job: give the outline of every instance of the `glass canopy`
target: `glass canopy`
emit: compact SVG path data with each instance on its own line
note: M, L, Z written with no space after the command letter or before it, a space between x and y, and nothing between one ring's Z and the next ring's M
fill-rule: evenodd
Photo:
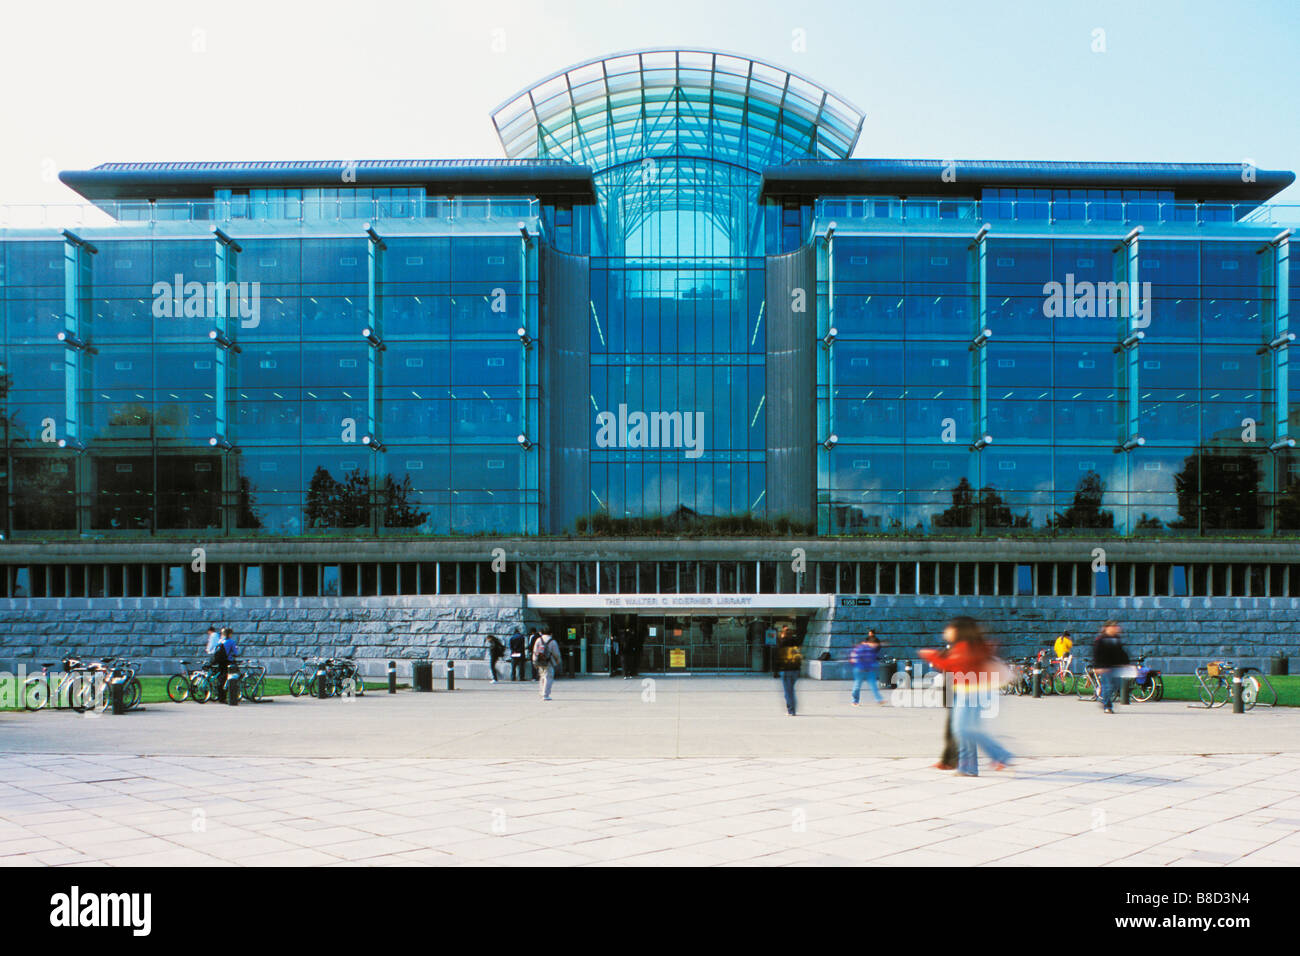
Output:
M704 156L755 171L797 158L847 158L854 148L865 117L856 107L800 75L751 58L711 51L657 50L630 52L584 62L549 77L519 93L493 111L492 118L508 158L560 158L591 166L596 173L611 167L666 156Z

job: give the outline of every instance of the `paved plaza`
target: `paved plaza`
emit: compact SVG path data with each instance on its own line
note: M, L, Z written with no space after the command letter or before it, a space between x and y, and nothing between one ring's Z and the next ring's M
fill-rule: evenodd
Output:
M1259 710L1240 716L1170 701L1120 707L1113 717L1073 698L1001 698L996 728L1019 758L1010 770L967 779L931 769L940 745L942 711L924 707L849 707L847 683L800 682L800 717L785 716L778 683L768 678L673 677L640 682L591 678L557 682L554 702L539 702L535 685L467 683L455 692L372 694L354 701L279 698L259 705L159 704L117 719L52 712L0 714L0 863L147 865L465 865L853 865L1300 865L1300 710Z

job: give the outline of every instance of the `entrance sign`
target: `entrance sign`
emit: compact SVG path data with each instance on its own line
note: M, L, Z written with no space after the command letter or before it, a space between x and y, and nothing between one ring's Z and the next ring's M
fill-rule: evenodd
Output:
M767 610L816 610L833 607L834 595L829 594L723 594L530 594L526 595L526 606L538 609L600 610L615 609L634 611L707 611L732 612L742 609L762 611Z
M686 668L686 653L685 649L675 648L669 650L669 668Z

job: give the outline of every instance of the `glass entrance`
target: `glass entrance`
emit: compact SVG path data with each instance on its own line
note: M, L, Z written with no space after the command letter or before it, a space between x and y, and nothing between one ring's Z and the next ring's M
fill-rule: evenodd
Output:
M643 640L643 669L657 672L714 671L762 671L764 667L763 636L769 622L752 618L716 616L642 616L638 618Z
M567 673L622 674L625 662L620 651L632 634L638 636L640 648L636 670L638 674L661 673L710 672L760 673L770 669L772 650L765 639L779 624L796 622L788 617L634 614L576 614L548 615L546 619L559 641L568 666Z

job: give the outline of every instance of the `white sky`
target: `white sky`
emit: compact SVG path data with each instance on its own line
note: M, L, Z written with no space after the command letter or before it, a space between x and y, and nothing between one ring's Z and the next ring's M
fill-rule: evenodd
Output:
M69 202L78 198L55 179L52 171L129 160L442 158L502 155L488 115L493 107L530 83L575 62L625 49L659 46L718 48L766 59L807 75L858 105L868 116L856 156L883 157L1254 162L1264 168L1300 169L1300 128L1294 94L1300 45L1300 5L1293 0L1261 0L1236 6L1192 0L1049 2L1045 0L776 2L769 0L662 0L644 3L368 0L349 2L142 0L116 3L11 1L0 12L0 203ZM1105 53L1092 52L1096 28L1105 30ZM502 30L506 52L491 51ZM1300 204L1300 187L1282 197ZM801 29L807 49L794 49Z

